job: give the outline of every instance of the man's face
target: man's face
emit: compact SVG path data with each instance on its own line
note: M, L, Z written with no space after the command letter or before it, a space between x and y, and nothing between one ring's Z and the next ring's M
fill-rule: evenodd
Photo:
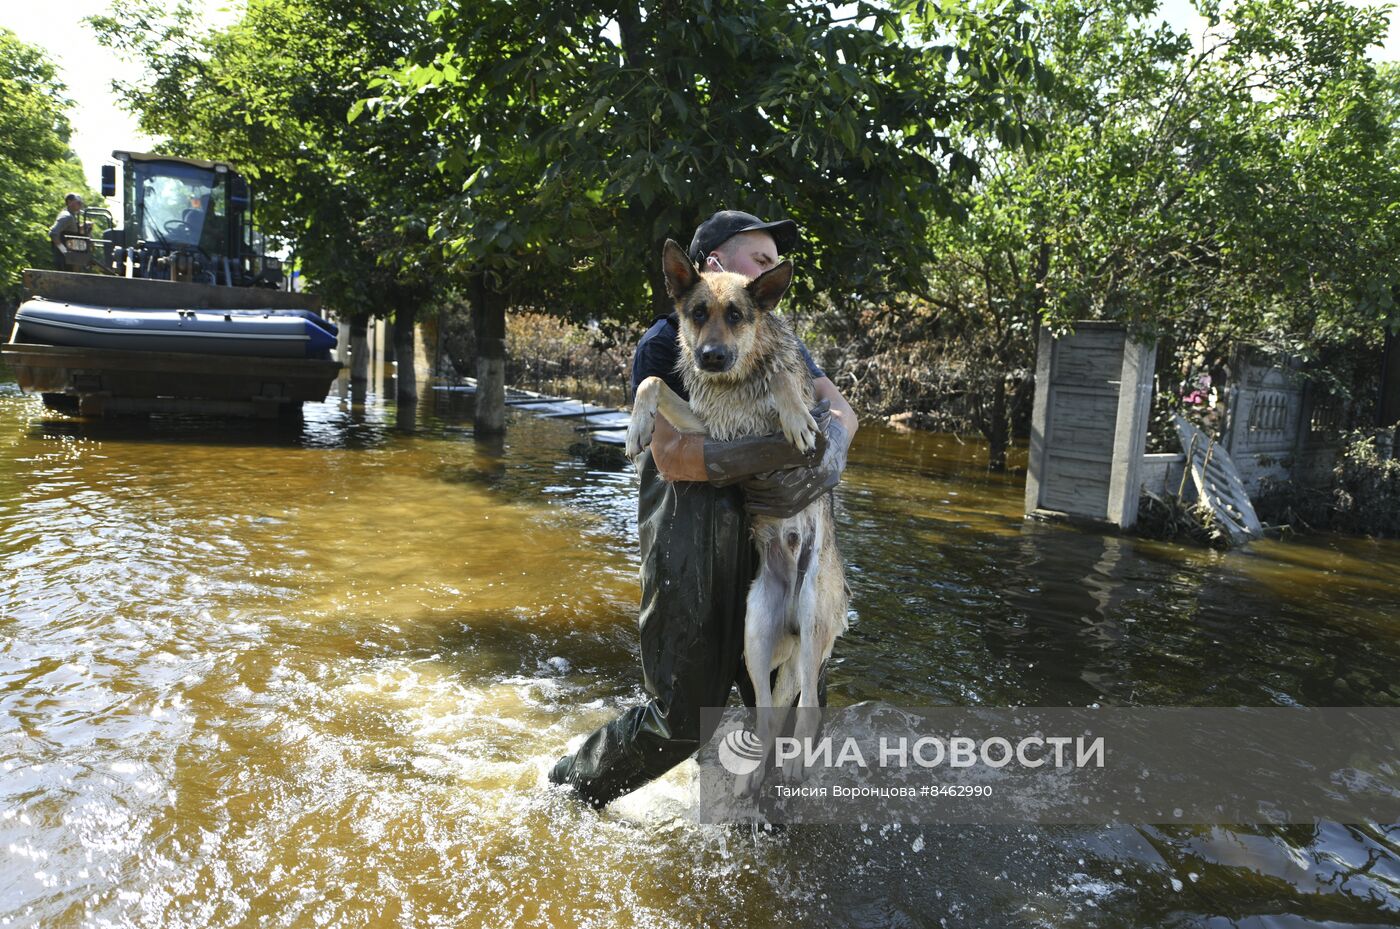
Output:
M82 200L76 199L67 204L68 210L75 215L79 213L83 210L84 206Z
M764 231L752 231L735 235L723 243L715 252L726 271L740 274L752 279L777 265L779 258L775 242L771 234Z

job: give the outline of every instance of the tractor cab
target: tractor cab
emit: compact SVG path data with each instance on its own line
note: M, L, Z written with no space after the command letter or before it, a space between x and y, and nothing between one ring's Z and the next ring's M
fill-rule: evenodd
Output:
M252 196L247 181L227 164L161 155L116 151L112 154L118 165L105 165L102 170L102 194L108 198L117 194L119 168L123 205L120 228L106 211L90 209L88 219L108 227L92 240L87 257L96 270L125 277L240 287L255 286L278 288L283 284L282 262L263 253L263 240L253 225Z

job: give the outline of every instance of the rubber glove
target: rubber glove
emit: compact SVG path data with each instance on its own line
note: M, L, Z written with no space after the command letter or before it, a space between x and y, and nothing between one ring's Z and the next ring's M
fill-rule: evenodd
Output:
M818 420L819 435L817 448L810 454L803 454L780 433L743 438L724 442L706 438L703 448L704 462L709 482L718 486L728 486L757 474L814 465L822 452L820 431L824 417L829 418L829 401L822 401L811 410L813 417Z
M743 483L749 515L782 518L793 517L837 485L846 466L848 439L847 432L837 419L830 416L829 408L817 422L821 431L818 445L819 459L812 465L773 471L755 476Z

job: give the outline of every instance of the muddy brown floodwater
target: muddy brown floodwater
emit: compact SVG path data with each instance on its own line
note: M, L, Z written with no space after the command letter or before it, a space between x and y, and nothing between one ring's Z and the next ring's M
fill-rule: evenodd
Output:
M567 456L571 425L517 414L504 445L485 447L470 437L470 410L426 401L412 418L380 402L308 404L304 423L285 431L159 420L138 427L78 423L53 416L0 375L0 924L20 926L557 926L1054 926L1331 927L1400 924L1400 835L1392 829L1336 825L1278 828L1093 827L795 828L775 836L689 822L691 766L596 814L545 786L544 772L569 742L639 698L634 477L590 470ZM1022 521L1022 478L986 475L975 448L945 436L905 434L862 428L840 496L840 529L857 614L833 661L830 701L882 700L905 705L1400 705L1400 544L1335 538L1262 543L1226 555Z

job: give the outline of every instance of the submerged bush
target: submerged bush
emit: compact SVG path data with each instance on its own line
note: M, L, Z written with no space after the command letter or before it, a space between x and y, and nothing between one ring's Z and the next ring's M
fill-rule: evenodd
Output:
M1389 451L1394 447L1395 427L1380 434L1351 433L1333 471L1333 528L1341 531L1386 537L1400 536L1400 464ZM1382 454L1379 446L1386 446L1386 453Z
M1328 530L1379 537L1400 537L1400 462L1392 456L1396 429L1392 428L1378 433L1352 432L1346 439L1333 469L1330 482L1320 486L1311 486L1292 481L1263 480L1255 504L1260 517L1268 521L1314 530Z
M1140 499L1138 519L1132 531L1143 538L1189 544L1221 549L1230 547L1231 536L1209 507L1199 502L1187 502L1173 494L1160 495L1146 491Z
M1260 480L1257 492L1251 497L1258 518L1265 524L1287 526L1304 530L1324 530L1331 526L1332 497L1329 486L1310 486L1294 481L1265 477Z

